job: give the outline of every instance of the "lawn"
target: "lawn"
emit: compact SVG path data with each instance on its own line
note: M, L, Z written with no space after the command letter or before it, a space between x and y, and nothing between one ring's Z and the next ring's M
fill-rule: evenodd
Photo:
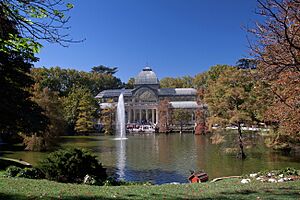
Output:
M58 183L45 180L36 180L20 178L10 178L0 177L0 199L76 199L83 199L87 200L94 199L102 199L106 200L115 199L194 199L223 199L221 200L250 199L300 199L300 181L295 181L280 183L272 183L252 182L248 184L241 184L239 179L226 180L213 183L187 184L177 185L172 185L168 184L164 185L155 185L151 186L147 185L125 186L94 186L71 184Z

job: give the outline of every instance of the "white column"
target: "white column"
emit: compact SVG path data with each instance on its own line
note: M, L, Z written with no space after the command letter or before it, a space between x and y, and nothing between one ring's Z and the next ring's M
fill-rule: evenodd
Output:
M137 110L133 109L133 121L136 122L136 111Z
M152 123L154 123L154 109L152 109Z
M132 111L131 113L131 108L129 108L128 113L128 123L131 123L131 117Z
M156 123L158 123L158 109L156 109Z
M141 123L142 119L142 109L139 109L139 120Z
M146 109L146 120L148 123L148 109Z

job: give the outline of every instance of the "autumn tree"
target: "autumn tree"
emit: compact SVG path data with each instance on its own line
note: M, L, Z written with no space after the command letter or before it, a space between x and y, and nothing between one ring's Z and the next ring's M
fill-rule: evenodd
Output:
M212 84L209 84L204 100L208 104L210 113L209 122L211 124L218 124L224 127L233 125L237 126L238 129L240 153L239 155L243 160L246 156L244 150L242 134L242 124L249 124L251 121L251 117L252 113L249 113L249 97L253 86L253 82L251 77L248 71L242 70L237 69L232 67L233 68L228 68L220 74L218 79Z
M300 140L300 108L299 104L300 100L300 19L299 15L300 3L298 0L284 0L280 1L274 0L258 0L259 7L257 13L265 19L261 22L257 22L255 28L248 30L257 37L257 42L252 44L251 48L258 61L258 69L260 73L260 76L274 96L274 99L266 113L267 119L278 124L277 129L278 134L274 140L274 145L282 143L289 143L292 141L296 142Z
M169 99L165 99L167 98L164 99L159 101L158 110L158 116L159 120L158 122L159 132L168 132L169 130L170 111L169 104Z
M114 132L114 128L113 126L115 118L116 107L117 106L113 104L113 100L111 99L107 101L108 105L102 108L101 109L101 120L103 124L104 128L105 134L112 135Z
M194 85L192 85L193 81L193 78L189 76L182 76L184 77L179 77L175 78L171 77L166 77L160 80L160 87L163 88L190 88Z
M202 134L200 135L205 135L207 130L207 120L208 114L207 107L204 101L205 91L206 93L206 88L204 87L197 89L197 102L198 106L195 111L195 125L194 130L196 135Z
M58 137L64 134L65 132L66 123L63 116L63 109L61 100L57 93L49 90L48 88L41 89L38 84L35 84L33 90L33 95L32 99L44 110L43 114L49 119L46 130L42 132L33 134L22 134L24 138L24 142L26 146L26 150L37 151L41 151L48 150L56 146L57 141Z

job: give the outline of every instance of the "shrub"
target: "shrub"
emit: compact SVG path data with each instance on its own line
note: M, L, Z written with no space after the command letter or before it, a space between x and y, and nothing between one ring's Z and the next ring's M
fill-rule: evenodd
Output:
M283 169L279 171L280 174L289 175L297 175L295 176L299 175L298 171L294 168L286 167L288 168Z
M40 163L39 167L44 174L46 179L52 180L60 182L81 183L83 182L84 178L87 174L95 178L96 182L102 183L107 178L106 169L102 167L102 164L97 160L96 156L89 151L83 149L75 148L71 148L63 150L59 150L49 154L47 158Z
M37 179L42 178L44 177L42 172L37 168L25 168L21 170L17 175L17 177L27 178L32 179Z
M14 166L10 166L6 169L5 174L6 176L11 177L18 177L34 179L43 178L43 174L39 169L35 168L25 168L23 169L19 167Z
M104 186L127 186L142 185L149 185L147 186L154 185L150 182L133 182L122 180L118 180L113 177L109 177L108 179L103 182Z
M22 170L22 168L14 166L11 166L7 167L5 174L6 175L10 177L16 177L18 173Z

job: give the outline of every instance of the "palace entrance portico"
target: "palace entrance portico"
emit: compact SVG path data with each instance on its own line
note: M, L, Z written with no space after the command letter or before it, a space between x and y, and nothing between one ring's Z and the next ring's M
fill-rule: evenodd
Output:
M158 122L158 114L157 105L155 104L138 103L138 104L125 105L127 114L127 123L135 123L140 122L138 123L147 122L151 122L155 124Z

